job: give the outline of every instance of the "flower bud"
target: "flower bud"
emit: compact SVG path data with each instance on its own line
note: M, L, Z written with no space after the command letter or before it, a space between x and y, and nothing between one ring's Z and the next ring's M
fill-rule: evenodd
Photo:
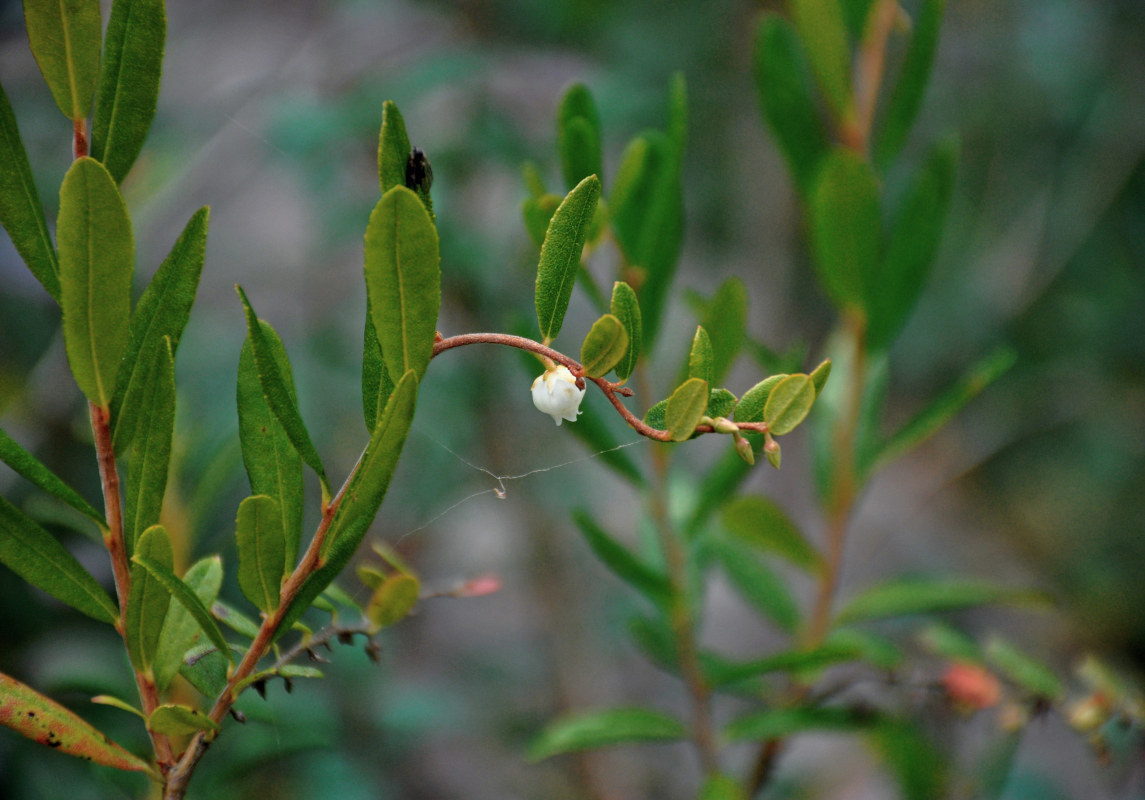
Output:
M561 425L563 420L575 421L580 412L579 407L587 389L577 387L576 380L567 367L561 365L547 370L533 381L531 392L534 404L538 410L551 416L557 425Z

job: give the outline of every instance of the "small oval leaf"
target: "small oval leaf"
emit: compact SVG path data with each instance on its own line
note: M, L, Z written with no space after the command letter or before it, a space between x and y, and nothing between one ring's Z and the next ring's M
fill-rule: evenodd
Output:
M420 593L420 583L416 577L409 575L395 575L385 580L374 592L365 610L366 615L379 629L393 625L405 618L416 604Z
M707 382L699 378L690 378L678 387L668 399L665 411L665 425L674 441L683 441L691 436L707 408L709 393Z
M689 378L698 378L703 380L710 385L714 382L713 367L713 358L712 343L707 330L699 324L694 335L689 354L687 374Z
M535 288L535 302L540 331L546 342L551 342L559 334L581 263L581 257L588 230L594 214L601 189L600 179L591 174L571 190L554 213L547 229L541 251Z
M582 345L581 352L581 361L587 377L602 377L623 359L628 349L628 338L624 327L618 318L610 313L601 317L593 324Z
M792 431L806 418L815 400L816 395L814 385L808 375L796 374L787 377L777 383L770 393L764 409L764 419L773 435L783 435Z
M220 729L219 725L202 712L186 706L175 704L164 704L156 708L151 714L147 721L147 728L155 733L176 736L187 736L201 731L216 732Z
M762 422L764 418L764 410L771 392L778 383L789 376L785 374L775 374L761 381L746 392L740 400L734 411L734 419L738 422Z

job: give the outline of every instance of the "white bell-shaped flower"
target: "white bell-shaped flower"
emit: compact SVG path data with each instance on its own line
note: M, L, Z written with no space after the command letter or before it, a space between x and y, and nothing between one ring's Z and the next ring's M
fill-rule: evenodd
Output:
M579 408L586 390L577 387L575 378L568 368L562 365L547 370L533 381L531 392L534 404L538 410L551 416L557 425L561 425L563 420L575 421L580 412Z

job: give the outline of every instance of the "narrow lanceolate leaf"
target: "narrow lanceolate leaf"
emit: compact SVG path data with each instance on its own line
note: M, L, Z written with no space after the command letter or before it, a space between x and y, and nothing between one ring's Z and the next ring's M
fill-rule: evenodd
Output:
M851 150L838 147L826 157L817 177L808 205L810 236L817 276L826 293L839 309L852 308L863 309L873 290L878 289L873 285L879 264L881 223L877 180L868 162Z
M4 498L0 497L0 561L20 577L59 600L100 621L114 623L119 615L116 605L95 579L58 540Z
M580 83L575 83L566 90L558 110L557 131L557 146L560 157L562 173L567 188L571 189L588 176L595 175L603 181L602 126L597 107L587 87Z
M155 362L142 354L155 352L164 337L170 338L173 353L177 352L179 342L190 315L204 263L209 216L209 208L203 207L191 217L172 249L155 274L131 314L127 347L117 378L111 409L115 451L120 452L130 445L140 420L144 390L151 380L150 372Z
M582 344L581 353L581 361L587 377L603 377L623 359L628 349L628 338L625 328L618 318L611 314L605 314L594 323Z
M702 379L690 378L678 387L668 399L665 414L665 425L674 441L683 441L691 436L706 410L709 396L708 383Z
M700 321L711 339L713 383L722 382L742 349L746 340L746 330L748 311L748 293L743 281L736 276L724 281L710 299L701 306Z
M372 432L389 396L392 392L394 384L385 365L384 357L374 324L369 301L367 297L367 309L363 340L362 391L363 412L368 433Z
M317 451L312 442L270 343L243 290L236 286L245 310L249 339L257 370L260 387L269 408L282 427L297 452L304 462L313 469L321 480L324 498L330 495L329 483Z
M0 460L12 468L15 472L94 521L103 528L107 526L102 514L92 506L81 496L0 428Z
M797 629L801 619L798 605L784 581L755 554L745 547L731 542L722 542L717 550L725 572L738 593L752 606L774 622L783 630L790 633Z
M901 149L921 105L935 55L946 0L925 0L912 26L911 39L896 81L884 108L874 147L875 162L882 169L886 169Z
M723 732L725 738L731 742L748 740L761 741L785 737L808 731L853 731L870 726L875 721L870 712L865 713L847 708L805 708L774 709L748 714L730 723Z
M100 764L123 770L142 772L154 775L155 771L151 765L122 748L100 731L66 708L7 675L0 673L0 725L10 728L23 736L62 752Z
M764 117L784 157L802 195L808 194L820 160L828 151L828 142L824 124L818 112L810 68L801 42L793 26L779 15L764 14L758 29L754 53L754 69L756 85Z
M558 207L549 224L541 250L535 289L535 302L540 331L546 342L554 340L559 334L581 263L581 256L589 226L592 221L602 186L597 176L588 176L572 189Z
M722 521L725 527L741 542L758 550L779 555L796 565L808 571L818 571L822 565L822 560L818 552L812 547L798 527L779 506L766 497L755 495L745 495L736 498L724 507Z
M1039 697L1055 701L1060 700L1064 692L1063 684L1050 668L1022 652L1006 640L994 635L985 647L985 656L990 663L1015 684Z
M52 3L41 0L24 0L25 23L32 52L59 108L71 120L86 119L90 111L99 69L101 36L100 8L98 0L56 0Z
M92 403L107 409L112 399L118 370L127 345L131 305L130 293L134 266L134 242L127 209L112 177L100 163L85 156L75 161L65 176L60 192L60 208L57 225L60 267L61 301L66 351L72 372L81 390Z
M555 721L529 747L529 760L537 761L564 753L626 744L675 741L688 738L687 726L675 718L654 710L642 708L627 708L580 714Z
M154 709L147 721L147 728L157 734L180 736L186 736L202 731L217 732L220 726L212 720L208 716L197 710L186 706L175 704L164 704Z
M279 605L281 584L285 571L285 540L281 515L277 500L266 495L254 495L243 500L239 507L236 524L236 537L239 561L238 568L238 579L240 588L249 601L265 613L271 611Z
M91 155L105 165L117 182L121 182L139 154L155 113L158 97L166 31L166 18L163 0L115 0L112 5L101 63L95 109L92 122Z
M181 668L184 655L201 637L202 629L195 617L181 602L170 606L165 620L153 666L157 686L160 691L164 691ZM214 603L220 590L223 575L220 557L216 555L204 558L191 566L184 575L183 581L201 603L204 611Z
M365 610L366 617L379 629L391 626L405 618L415 606L420 594L420 582L412 575L398 574L387 579L375 589Z
M133 557L133 576L137 566L145 571L147 575L184 609L191 614L217 650L228 660L233 660L229 647L213 617L197 593L182 580L177 577L168 565L141 552L137 552Z
M640 309L635 291L626 283L618 281L614 283L610 304L610 311L622 324L628 338L628 347L620 362L614 367L619 380L627 380L634 370L640 356L642 339L642 322Z
M628 434L629 429L613 422L618 416L610 413L592 413L591 408L589 413L582 414L575 425L569 429L572 434L588 446L590 452L597 453L603 464L615 470L618 474L637 486L644 486L646 481L639 466L623 447L620 433ZM597 401L586 397L586 402L590 404ZM534 361L530 368L536 366Z
M667 607L671 599L671 591L666 577L639 559L626 547L617 541L608 533L596 524L589 514L583 511L576 511L573 515L573 519L596 556L618 577L661 607Z
M407 370L413 370L420 381L431 358L441 297L440 251L436 229L428 213L416 194L402 185L387 190L370 215L365 236L365 278L373 321L389 375L396 384Z
M802 374L795 374L787 377L777 383L770 393L764 409L764 419L773 435L783 435L792 431L806 418L816 398L814 386L809 376Z
M828 105L837 119L847 123L854 115L851 88L851 55L842 7L839 0L792 0L789 5L794 24L806 49L810 64Z
M167 482L174 427L176 400L173 355L170 340L165 338L156 343L156 352L141 352L140 358L152 360L155 364L149 372L149 386L144 386L140 398L140 422L131 450L125 495L124 516L124 532L128 555L133 551L134 544L144 530L158 523Z
M688 137L688 94L686 78L682 70L673 74L669 88L668 117L667 132L678 152L682 153L686 145Z
M402 116L394 101L384 101L383 106L382 124L379 135L378 158L379 180L381 190L383 194L395 186L404 186L406 169L411 147Z
M889 346L916 304L933 266L938 250L955 182L958 157L958 139L951 138L937 144L915 177L912 186L897 213L874 289L869 299L868 345L873 349Z
M916 614L945 612L985 605L1043 604L1045 600L1044 595L1031 590L1010 588L980 581L952 579L903 578L876 586L853 598L838 615L838 622L842 623Z
M302 461L285 430L272 411L263 393L251 340L249 336L240 354L237 390L237 398L240 442L243 460L253 494L270 496L278 502L281 515L287 569L297 561L300 545L304 497ZM276 363L291 402L297 403L291 368L281 340L268 324L260 321L262 333Z
M147 671L151 670L170 600L169 591L141 564L137 562L131 568L131 587L125 623L125 636L132 663L138 670ZM154 525L143 532L136 545L135 551L139 561L152 562L170 573L173 563L173 554L169 537L164 527L160 525Z
M18 130L16 119L4 89L0 86L0 163L4 164L4 169L0 170L0 223L8 232L16 249L32 273L56 301L60 301L59 271L58 260L23 143Z
M692 378L700 378L710 385L714 382L713 371L713 360L712 343L708 333L703 326L699 324L695 332L689 354L687 369L687 377Z

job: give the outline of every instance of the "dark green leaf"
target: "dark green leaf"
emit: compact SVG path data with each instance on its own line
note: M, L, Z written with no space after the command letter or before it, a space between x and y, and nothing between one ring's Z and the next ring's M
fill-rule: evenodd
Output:
M52 3L41 0L23 0L25 23L32 52L60 110L71 120L85 120L89 114L96 85L100 60L101 28L99 0L58 0Z
M904 800L939 800L948 796L947 766L941 755L913 725L905 722L885 720L875 725L867 737L868 741L886 762L889 770L897 780Z
M801 617L798 606L785 582L760 559L757 554L746 548L730 542L720 542L717 551L726 574L741 597L788 633L794 632L800 623Z
M151 672L170 601L170 592L143 564L150 563L170 573L173 565L173 552L168 534L162 525L153 525L145 530L136 542L134 563L131 569L131 589L126 612L125 627L125 637L132 663L137 670Z
M165 704L159 706L152 712L147 721L147 728L155 733L173 736L187 736L201 731L218 732L220 726L212 720L208 716L197 710L186 706L175 704Z
M16 119L6 94L0 86L0 162L6 166L0 172L0 224L8 231L14 246L32 273L56 301L60 302L59 268L58 259L28 160L19 132Z
M1045 665L1033 659L1019 650L1012 643L996 636L990 639L985 648L985 656L988 662L1014 683L1038 697L1053 701L1061 701L1065 689L1060 679Z
M91 155L105 165L117 182L122 182L142 148L156 110L166 34L166 18L163 0L115 0L112 5L101 64L91 136Z
M879 265L881 242L881 226L878 183L870 165L861 156L846 148L836 147L825 159L816 179L808 204L809 229L814 262L819 280L830 299L840 310L848 308L865 308L868 300L877 287L873 285Z
M586 511L574 511L573 519L596 556L619 578L643 594L654 603L662 607L667 607L671 598L669 583L665 576L639 559L626 547L617 541L607 532L596 524Z
M187 654L179 673L196 689L205 696L213 700L221 695L226 688L228 671L230 663L224 654L210 644L197 646Z
M157 271L132 312L127 345L122 366L118 373L111 408L115 447L118 453L130 445L135 434L143 404L144 387L151 384L150 371L156 362L144 355L156 352L164 337L170 338L173 354L177 352L179 342L190 315L204 263L210 209L204 206L192 216L167 257Z
M239 562L237 575L240 588L248 600L262 611L269 612L278 607L282 580L287 571L283 524L278 502L272 497L265 495L254 495L243 500L239 507L236 522L236 538Z
M399 574L388 578L375 589L365 610L366 617L379 629L393 625L405 618L416 604L420 593L420 582L413 575Z
M164 561L139 550L134 556L132 597L135 596L134 576L137 568L146 574L153 583L160 587L168 598L173 597L181 607L191 614L214 646L226 659L231 660L230 650L217 624L204 603L193 589L175 575L171 568ZM161 525L154 528L162 530Z
M280 510L285 546L285 569L290 570L297 560L300 544L304 498L302 461L285 430L273 413L263 393L251 340L249 334L240 355L237 390L239 434L243 460L253 494L270 496L276 500ZM260 321L260 328L281 376L291 403L297 403L291 369L284 346L269 324Z
M722 522L738 540L763 552L775 553L807 571L818 571L822 566L822 560L818 552L812 547L798 527L779 506L766 497L755 495L746 495L735 498L724 506Z
M728 662L716 668L709 667L707 672L710 682L715 686L725 686L758 677L781 672L796 675L855 660L860 656L860 651L851 645L827 643L815 648L783 651L763 658L740 662Z
M770 433L777 436L786 434L792 431L806 418L816 398L815 388L809 376L802 374L788 375L776 384L769 394L764 410L764 421L768 424Z
M157 773L152 766L125 750L104 734L66 708L7 675L0 673L0 725L10 728L25 737L67 754L100 764L122 770L143 772L155 777Z
M627 380L634 370L640 356L642 336L642 325L640 309L635 291L626 283L618 281L614 283L610 304L610 311L621 322L628 337L628 346L624 356L615 368L617 376L620 380Z
M393 101L384 101L383 106L382 124L379 135L378 158L379 181L382 194L397 186L404 186L406 167L411 150L402 115Z
M1044 596L1032 590L1014 589L980 581L953 579L902 578L872 587L851 600L838 615L837 622L851 622L907 615L932 613L958 610L985 605L1023 605L1044 603Z
M637 463L629 456L616 431L620 426L612 422L619 419L615 413L604 413L602 405L602 413L593 413L592 409L578 417L577 424L569 428L571 433L587 445L592 453L606 465L637 486L644 486L646 481ZM587 398L585 402L592 403L597 401ZM627 433L629 429L624 426L623 431Z
M167 482L174 429L176 398L173 355L170 339L164 338L156 342L156 351L142 352L140 358L152 361L154 365L148 372L149 385L143 385L139 400L138 429L132 444L125 493L124 516L124 535L128 556L133 552L134 544L144 530L159 522Z
M870 715L845 708L830 707L826 708L804 707L800 708L782 708L750 713L735 720L724 729L724 737L729 741L760 741L786 737L805 732L852 732L868 726L872 721Z
M911 38L897 79L884 108L874 147L875 162L883 171L887 168L901 149L921 105L936 50L946 0L924 0L920 10L914 21Z
M634 743L675 741L688 738L687 727L677 719L651 709L627 708L580 714L555 721L531 744L529 751L529 760L538 761L559 754L597 748Z
M0 496L0 562L22 578L56 598L99 621L113 623L118 619L119 611L116 605L93 577L70 552L45 530L5 499Z
M259 625L252 619L223 601L217 599L210 607L212 616L232 630L249 639L253 639L258 635Z
M561 202L562 198L554 194L547 193L537 197L527 197L522 204L522 216L527 231L535 245L539 248L543 246L547 229L556 210Z
M581 256L588 230L595 211L601 188L599 179L590 175L572 189L558 207L549 224L541 250L535 289L535 301L540 331L546 342L554 340L560 331L581 262Z
M728 390L723 388L717 388L710 391L709 396L707 414L710 417L721 417L730 418L733 414L738 402L734 394Z
M275 677L280 677L284 679L299 678L315 679L324 677L323 673L317 668L286 664L278 667L273 667L255 672L237 683L235 689L236 695L251 685Z
M75 491L0 428L0 459L17 473L29 481L93 520L104 529L107 525L102 514L92 506Z
M877 284L869 299L868 346L873 349L889 346L914 307L929 276L937 254L955 181L958 156L957 139L950 138L938 144L932 151L917 175L897 214L878 276Z
M153 664L157 688L163 693L182 666L184 654L199 640L202 628L195 616L180 602L169 607ZM205 557L194 564L186 571L183 580L202 604L204 613L215 601L220 589L223 575L220 556Z
M650 426L656 429L661 430L666 429L666 420L667 398L656 403L648 409L644 416L643 421Z
M273 349L243 290L235 286L243 304L247 322L248 335L257 368L259 383L268 406L286 433L302 460L315 471L321 481L324 499L330 496L329 483L319 456L313 444L280 368Z
M364 417L368 432L372 431L381 412L394 386L385 365L384 357L374 324L370 304L367 297L367 311L364 331L362 377L362 396Z
M678 387L669 398L665 410L665 426L674 441L682 441L690 437L706 411L709 393L708 382L698 378L690 378Z
M595 175L603 181L602 126L596 105L587 87L579 83L573 83L565 92L558 111L557 130L557 145L560 156L562 172L567 188L571 189L588 176Z
M826 638L824 646L829 648L833 647L853 651L856 659L862 659L882 670L892 670L900 666L903 660L903 653L897 645L888 639L876 635L866 630L848 627L839 627L831 631Z
M712 351L712 383L722 382L742 349L746 338L746 327L748 308L748 298L746 286L738 277L732 277L723 282L709 301L705 302L700 321L710 338Z
M762 422L764 418L764 410L772 390L781 381L790 376L783 374L778 374L770 376L749 389L743 396L736 407L734 417L737 422Z
M841 9L844 13L846 26L851 37L857 40L862 37L867 26L870 13L873 6L874 0L842 0Z
M688 98L686 78L683 72L677 72L673 74L669 90L669 108L667 132L677 151L681 154L686 146L688 135Z
M854 114L851 85L851 53L842 10L839 0L792 0L789 6L794 24L805 47L810 65L828 105L835 116L844 126L853 120Z
M751 800L737 781L727 775L717 774L709 777L705 782L700 793L699 800Z
M698 325L690 347L687 369L687 377L700 379L710 386L714 384L712 342L707 332L702 325Z
M939 621L928 625L918 636L920 642L928 652L946 659L978 664L984 663L984 657L981 647L969 636L944 622Z
M757 33L754 54L755 81L765 120L769 126L802 194L808 195L820 161L829 148L823 122L819 115L813 90L810 66L797 33L789 21L769 12L762 17Z
M57 225L64 337L69 363L80 389L93 404L107 408L113 396L117 372L126 349L131 308L131 286L134 267L134 241L127 209L112 177L100 163L90 158L77 159L66 174L60 190L60 208Z
M688 517L684 530L687 537L692 537L702 530L710 515L724 504L729 496L733 495L749 474L751 468L734 452L727 452L718 459L715 464L706 470L698 485L696 505ZM746 433L745 438L752 444L753 452L758 454L764 440L763 436ZM735 411L737 420L739 407Z
M611 314L605 314L594 323L582 344L581 353L581 361L587 377L603 377L625 357L629 343L625 328L618 318Z
M396 186L386 191L371 213L365 236L365 277L371 313L389 375L395 384L407 370L413 370L420 381L431 358L441 297L440 251L436 229L428 213L416 194L403 186Z

